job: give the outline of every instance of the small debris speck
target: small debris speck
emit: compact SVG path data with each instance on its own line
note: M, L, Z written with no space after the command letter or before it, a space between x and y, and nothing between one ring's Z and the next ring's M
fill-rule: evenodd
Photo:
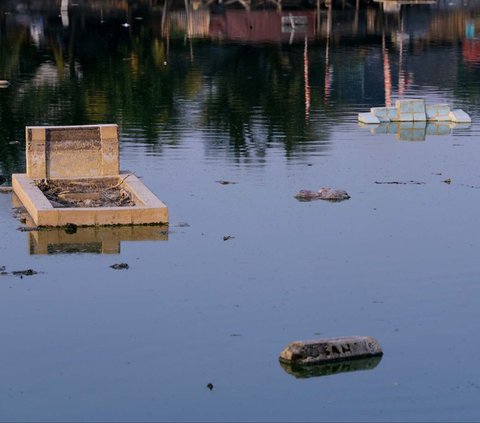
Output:
M129 269L129 265L126 263L117 263L119 264L114 264L110 266L111 268L116 270Z

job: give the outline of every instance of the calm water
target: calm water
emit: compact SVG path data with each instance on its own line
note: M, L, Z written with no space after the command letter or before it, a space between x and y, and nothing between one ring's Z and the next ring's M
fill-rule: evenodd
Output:
M69 238L63 232L27 233L16 230L21 224L12 216L13 198L0 193L0 264L7 272L32 268L42 273L28 277L0 276L0 419L4 421L478 421L480 330L480 226L479 118L480 74L480 8L444 3L406 7L388 14L379 5L335 10L309 10L308 31L280 31L275 11L248 17L241 11L198 17L192 38L185 35L181 12L170 14L162 30L161 10L102 8L102 1L85 8L80 4L61 19L57 5L40 9L0 6L0 79L10 79L10 87L0 90L0 174L25 171L25 125L118 123L121 130L121 168L132 170L170 207L170 228L78 232L83 238ZM372 369L305 378L294 377L279 366L278 354L290 341L344 335L372 335L384 348L384 358ZM443 135L415 133L416 141L401 140L396 134L374 133L357 125L356 113L400 98L425 97L428 103L445 102L469 112L474 123L469 127L443 128ZM298 202L292 197L300 188L317 189L323 186L345 188L352 198L342 203ZM129 270L112 270L110 264L128 262ZM424 184L378 184L374 183L419 181ZM218 180L237 182L222 186Z

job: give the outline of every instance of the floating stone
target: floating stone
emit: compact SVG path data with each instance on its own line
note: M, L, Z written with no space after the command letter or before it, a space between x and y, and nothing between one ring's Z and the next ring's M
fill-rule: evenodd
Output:
M456 109L451 111L449 115L452 122L459 123L471 123L471 119L469 115L462 110L460 109Z
M350 360L354 358L363 358L383 355L383 352L378 342L375 338L367 336L354 336L350 337L328 338L306 341L298 341L290 343L280 354L279 361L286 363L304 365L317 364L334 361L346 360Z
M359 112L358 117L359 122L366 124L379 124L380 122L379 118L374 115L371 113L360 113Z

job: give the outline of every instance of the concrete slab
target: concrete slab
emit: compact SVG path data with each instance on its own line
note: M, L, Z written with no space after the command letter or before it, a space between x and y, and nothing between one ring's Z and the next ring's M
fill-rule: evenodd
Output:
M396 107L398 110L398 121L426 121L425 102L423 99L408 99L404 100L396 100Z
M47 179L78 178L109 176L117 176L119 172L118 129L117 125L85 125L77 126L26 127L26 149L27 175L32 178Z
M430 121L447 121L451 120L449 115L451 110L448 104L435 104L433 105L427 105L426 108L426 112L427 120Z
M379 124L380 122L380 120L375 116L371 113L359 113L358 116L358 121L364 124Z
M124 173L117 176L116 180L123 181L122 187L135 198L135 206L119 207L73 208L55 208L36 185L36 181L25 174L12 174L12 183L14 191L21 201L37 226L64 226L70 223L82 226L123 225L150 224L168 224L168 207L156 197L134 174ZM92 178L92 183L96 180L102 178Z
M398 120L398 109L395 107L374 107L376 108L371 108L371 114L372 114L377 117L380 121L381 122L387 122L394 121Z
M471 117L461 109L456 109L451 111L449 115L452 122L459 123L471 123Z

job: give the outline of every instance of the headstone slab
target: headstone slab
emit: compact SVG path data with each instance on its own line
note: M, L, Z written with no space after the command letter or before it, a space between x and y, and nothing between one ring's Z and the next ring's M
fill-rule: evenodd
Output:
M398 120L398 109L395 107L373 107L375 108L371 108L371 113L377 117L381 122L387 122L394 121Z
M380 124L380 120L375 116L371 113L359 113L358 116L358 120L360 123L367 124Z
M455 109L450 112L449 117L450 115L450 120L455 123L471 123L471 117L461 109Z
M398 110L398 121L427 121L426 117L425 102L423 99L407 99L403 100L396 100L396 107Z
M27 176L36 179L65 179L86 178L106 176L119 176L119 159L118 126L114 124L100 125L26 127L26 144Z

